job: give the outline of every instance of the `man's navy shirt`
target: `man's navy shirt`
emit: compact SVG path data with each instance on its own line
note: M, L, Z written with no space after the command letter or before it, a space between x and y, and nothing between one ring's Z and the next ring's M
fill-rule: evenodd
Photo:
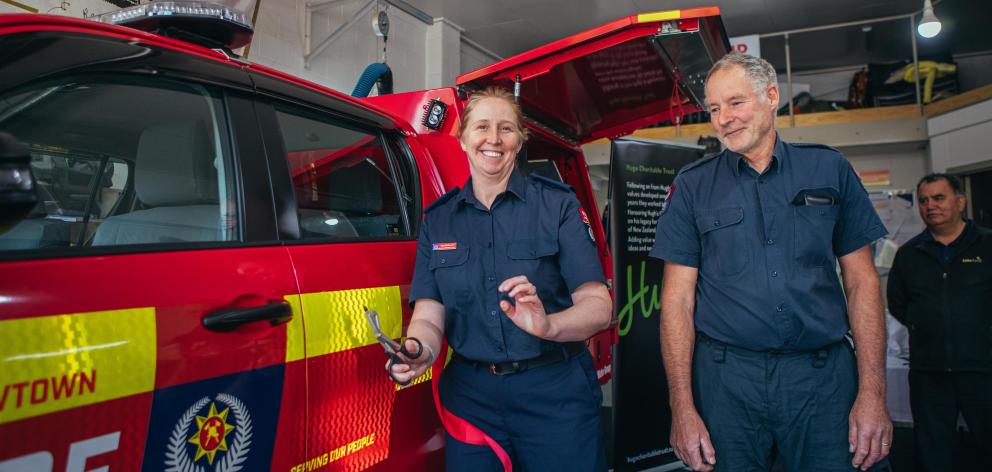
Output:
M455 188L426 209L418 244L418 250L409 299L411 304L421 297L436 300L445 306L445 331L450 346L465 357L484 362L518 361L535 357L558 345L532 336L516 326L499 307L500 295L497 288L505 279L523 274L535 285L546 312L552 315L572 306L571 293L584 283L591 281L604 282L603 273L588 224L570 187L550 180L524 177L515 170L509 180L507 190L498 196L489 210L474 197L471 178L462 190Z
M695 328L705 335L727 344L758 351L816 349L842 339L849 329L846 301L835 269L835 259L848 254L887 234L851 164L837 151L826 146L784 143L777 138L770 165L760 176L742 156L729 150L686 166L677 176L658 223L652 257L699 269L696 289Z

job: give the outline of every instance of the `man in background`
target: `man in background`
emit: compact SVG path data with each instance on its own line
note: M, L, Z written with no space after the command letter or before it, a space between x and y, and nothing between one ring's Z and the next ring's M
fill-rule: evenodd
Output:
M896 254L888 279L887 294L890 313L909 329L910 337L910 396L918 463L925 471L941 472L952 471L957 419L960 413L980 445L981 455L987 462L992 448L992 232L964 219L965 197L959 179L948 174L930 174L921 179L917 187L919 210L926 229L901 247ZM986 463L986 470L992 470L992 463Z

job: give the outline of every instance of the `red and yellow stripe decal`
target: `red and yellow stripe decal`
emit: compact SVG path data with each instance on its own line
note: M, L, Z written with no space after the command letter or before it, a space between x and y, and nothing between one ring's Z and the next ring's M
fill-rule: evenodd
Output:
M155 308L128 309L16 319L0 322L0 338L6 341L0 345L0 424L152 391L154 387L156 366Z
M392 338L400 338L402 329L402 316L400 291L398 286L389 286L302 294L297 300L287 298L294 310L294 315L306 314L302 316L294 316L288 328L289 340L287 347L287 362L316 357L370 345L377 343L366 320L363 306L378 311L381 326L385 334ZM305 330L306 346L299 346L300 337L291 335L301 329Z
M402 300L399 286L387 286L335 291L308 293L298 297L286 297L295 314L287 329L288 340L286 358L286 363L308 358L312 358L377 344L364 314L364 306L377 311L383 332L392 339L399 339L402 335ZM431 378L429 369L424 375L414 380L410 386L422 383ZM306 346L300 344L299 329L305 331ZM383 355L382 362L387 360Z
M702 17L719 15L720 11L719 7L701 7L692 9L678 10L674 10L640 14L637 15L637 23L644 23Z
M19 420L153 391L155 383L157 346L155 307L136 308L13 319L0 322L0 338L8 341L0 345L0 425ZM295 315L287 327L286 363L377 344L365 319L363 306L378 311L383 331L394 340L402 336L402 301L398 285L286 296ZM410 385L420 384L430 379L429 371ZM301 343L300 329L306 331L306 344Z

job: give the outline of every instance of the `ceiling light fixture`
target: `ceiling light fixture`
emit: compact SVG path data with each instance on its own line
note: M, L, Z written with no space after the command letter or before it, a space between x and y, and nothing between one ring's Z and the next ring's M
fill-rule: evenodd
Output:
M925 0L924 3L923 13L917 28L918 33L925 38L931 38L939 34L942 25L935 15L933 9L931 0Z

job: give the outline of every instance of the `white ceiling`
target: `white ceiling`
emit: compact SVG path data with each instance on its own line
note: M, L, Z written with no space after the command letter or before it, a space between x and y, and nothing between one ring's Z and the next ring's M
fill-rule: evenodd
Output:
M631 14L714 5L719 6L728 34L732 36L756 33L763 33L906 13L921 8L921 0L726 0L720 1L706 0L489 0L406 0L412 5L435 17L444 17L465 29L465 35L502 55L509 56L537 46Z
M444 17L463 28L465 36L501 55L507 57L631 14L718 5L728 36L766 33L906 14L920 10L924 0L579 0L405 0L433 17ZM804 47L793 45L794 65L804 63L804 53L813 62L822 59L816 45L833 46L831 53L842 59L872 49L860 62L885 61L890 56L904 58L910 46L908 20L904 23L879 25L872 37L857 28L836 31L834 36L814 36L797 36L795 40ZM992 35L982 33L992 19L992 0L935 0L935 11L944 23L944 32L929 44L920 38L921 55L929 48L952 48L954 53L992 49ZM781 39L769 43L769 48L783 49ZM897 50L883 55L877 51L895 45Z

